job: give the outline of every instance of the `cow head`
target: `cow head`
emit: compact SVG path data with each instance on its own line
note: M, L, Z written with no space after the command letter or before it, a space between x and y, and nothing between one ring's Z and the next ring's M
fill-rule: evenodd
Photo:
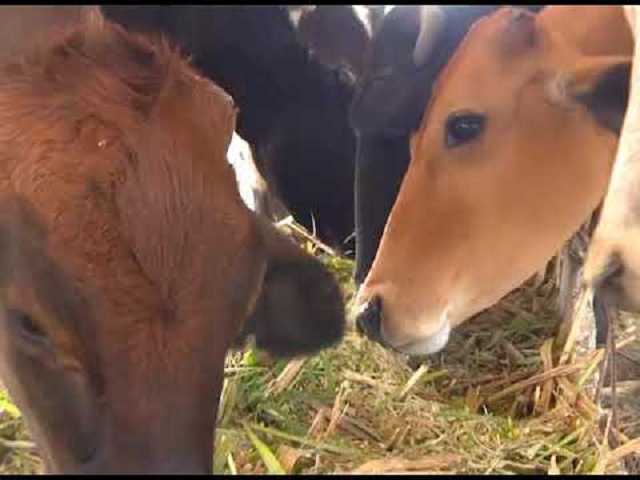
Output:
M615 129L619 128L626 101L630 57L585 57L544 24L544 12L537 17L522 10L503 9L475 24L443 72L420 127L412 139L410 165L389 218L373 265L359 292L360 325L369 335L396 349L411 354L435 353L446 345L451 329L493 304L543 266L598 206L606 190L617 142Z
M384 18L381 25L372 38L366 57L364 72L358 82L350 113L352 124L357 133L357 145L355 193L356 251L355 281L358 285L362 283L371 266L390 212L395 201L410 158L410 135L418 128L435 81L472 24L480 17L496 10L500 6L494 5L445 6L414 6L394 7ZM533 10L540 10L535 6L528 6Z
M210 473L217 404L221 388L225 355L248 315L258 332L258 343L280 354L308 353L340 340L343 323L342 300L334 280L319 264L280 238L271 225L259 224L240 199L232 170L225 157L235 125L235 109L229 95L197 74L165 44L129 35L96 17L61 38L51 38L46 46L2 68L0 81L0 376L18 405L39 448L47 472L88 473Z

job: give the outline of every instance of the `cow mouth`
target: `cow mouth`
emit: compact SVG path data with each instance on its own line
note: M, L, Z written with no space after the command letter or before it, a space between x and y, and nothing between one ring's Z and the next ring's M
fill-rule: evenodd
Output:
M433 334L427 337L421 339L415 340L398 345L390 345L386 342L392 349L400 353L416 356L430 355L440 352L448 343L451 331L451 327L448 321L445 321L440 329Z

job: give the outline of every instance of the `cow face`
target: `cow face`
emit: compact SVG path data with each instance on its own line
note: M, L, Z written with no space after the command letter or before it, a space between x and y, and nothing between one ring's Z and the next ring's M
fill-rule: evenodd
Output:
M499 5L473 5L469 6L404 6L392 9L384 18L380 27L374 35L367 53L363 76L359 80L350 113L352 124L358 133L357 140L355 191L356 252L355 282L360 286L370 268L410 159L410 135L418 129L434 84L440 73L472 24L479 18L496 10ZM541 7L527 6L529 10L537 11Z
M234 129L235 110L229 96L197 75L163 43L152 43L96 19L23 60L6 66L0 81L1 192L0 217L0 376L21 410L41 452L47 473L210 473L217 404L221 387L225 355L248 314L270 323L264 345L286 353L289 341L295 353L309 352L338 340L342 332L342 303L334 280L308 257L295 255L290 244L280 248L274 232L260 226L241 200L225 155ZM318 293L301 292L291 283L301 278L314 285ZM300 335L306 326L318 335ZM279 299L292 305L289 313Z
M619 80L629 73L629 58L585 58L544 25L544 17L504 8L475 24L443 73L421 126L411 141L411 161L371 269L359 292L360 326L374 338L407 354L429 354L446 346L451 329L497 301L544 265L596 208L606 189L616 145L616 116L612 111L626 105L626 92Z

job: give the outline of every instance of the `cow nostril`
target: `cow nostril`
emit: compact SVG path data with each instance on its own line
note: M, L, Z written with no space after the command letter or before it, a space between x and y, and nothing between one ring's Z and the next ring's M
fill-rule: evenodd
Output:
M376 296L369 300L358 314L356 323L359 333L363 333L373 339L378 339L380 332L382 317L382 304L379 296Z

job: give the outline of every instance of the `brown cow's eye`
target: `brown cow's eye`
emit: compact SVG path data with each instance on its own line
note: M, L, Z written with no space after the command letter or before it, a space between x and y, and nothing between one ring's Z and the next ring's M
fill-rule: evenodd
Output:
M46 334L43 330L29 314L21 310L15 309L9 309L7 313L8 318L25 338L31 341L42 342L49 342Z
M485 116L481 114L472 112L455 112L447 118L445 129L445 144L447 148L454 148L476 139L483 132L485 123Z

